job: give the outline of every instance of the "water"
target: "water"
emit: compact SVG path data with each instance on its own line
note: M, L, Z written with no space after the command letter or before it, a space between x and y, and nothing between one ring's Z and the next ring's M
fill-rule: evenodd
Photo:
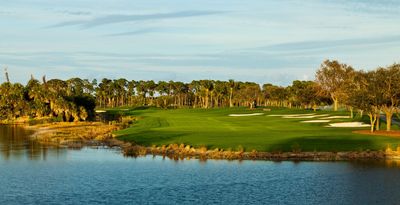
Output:
M400 169L396 167L378 163L316 162L300 162L236 161L224 161L210 160L203 162L196 160L175 161L158 157L126 158L122 156L118 150L85 148L81 150L58 149L53 147L47 147L36 143L27 137L29 133L17 127L0 127L0 204L147 204L300 204L398 204L400 199Z

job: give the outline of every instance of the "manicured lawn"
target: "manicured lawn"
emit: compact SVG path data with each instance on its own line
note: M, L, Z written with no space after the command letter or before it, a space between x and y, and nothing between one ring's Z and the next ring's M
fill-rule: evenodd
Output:
M115 132L120 140L129 141L148 146L178 143L189 144L196 147L202 146L206 146L210 149L216 148L231 149L236 150L241 147L248 151L254 150L263 151L292 151L295 147L299 148L303 151L348 151L352 150L357 151L369 149L372 150L380 150L384 149L389 145L394 148L400 143L400 139L386 137L354 134L351 130L360 129L370 129L368 128L337 128L325 127L328 123L300 123L300 121L314 119L287 119L280 117L267 115L285 114L314 113L311 111L293 109L277 109L272 108L272 111L254 110L249 110L245 108L223 109L185 109L165 110L152 108L150 109L131 109L122 111L124 114L136 116L140 118L136 123L129 128ZM266 115L234 117L228 116L229 114L250 113L258 113L263 111ZM339 113L322 111L318 111L316 114L347 115L343 112ZM337 119L332 122L338 122L349 121L348 119Z

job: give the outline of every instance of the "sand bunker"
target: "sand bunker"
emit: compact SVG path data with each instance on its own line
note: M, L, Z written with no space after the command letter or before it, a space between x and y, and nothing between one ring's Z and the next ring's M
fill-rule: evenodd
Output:
M103 110L97 110L94 112L99 113L103 113L107 111Z
M264 113L253 113L249 114L229 114L229 116L234 117L250 116L255 116L264 115Z
M331 116L322 118L320 119L348 119L351 117L349 116Z
M280 115L267 115L269 116L284 117L294 117L307 116L316 115L314 114L284 114Z
M370 125L368 124L363 124L363 122L345 122L341 123L333 123L329 124L328 128L329 127L370 127Z
M282 118L295 119L305 119L312 118L321 117L330 116L327 114L323 114L321 115L306 115L290 116L285 116Z
M301 121L301 123L326 123L332 121L330 120L310 120L306 121Z

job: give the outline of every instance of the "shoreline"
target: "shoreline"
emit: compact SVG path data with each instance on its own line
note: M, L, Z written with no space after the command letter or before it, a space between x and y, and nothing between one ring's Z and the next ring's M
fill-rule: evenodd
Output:
M76 123L49 123L30 126L28 125L22 126L26 129L33 130L31 137L41 143L50 145L76 149L85 147L102 146L112 148L119 147L123 155L129 157L139 157L148 155L168 157L175 160L192 159L208 160L206 159L227 160L254 160L277 161L346 161L369 160L379 161L386 160L400 160L400 150L393 151L389 148L385 150L377 151L342 151L338 152L324 151L315 152L315 151L304 152L300 151L284 152L261 152L254 150L250 152L240 151L232 151L215 148L215 149L209 150L205 147L196 148L189 145L181 144L175 144L147 147L124 141L118 139L111 133L121 128L119 126L96 122L78 122Z
M120 128L118 125L112 124L107 124L99 122L54 122L52 123L48 123L33 125L20 125L25 129L33 131L30 137L39 142L45 144L56 146L61 146L71 148L81 148L85 146L100 146L110 144L110 143L105 144L105 142L114 138L111 133L116 130Z
M185 146L173 144L172 145L159 147L145 147L137 145L133 145L122 149L124 156L139 157L149 155L167 157L174 160L195 159L205 160L209 159L218 160L254 160L277 161L349 161L372 160L376 161L389 160L400 160L400 152L388 150L382 151L354 151L332 152L260 152L253 150L252 152L232 151L226 151L218 149L210 150L204 150L204 148L196 149L187 145Z

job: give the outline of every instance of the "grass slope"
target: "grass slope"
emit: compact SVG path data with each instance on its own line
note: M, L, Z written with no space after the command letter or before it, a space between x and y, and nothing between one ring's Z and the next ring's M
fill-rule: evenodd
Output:
M300 121L313 119L286 119L279 117L267 116L274 114L289 114L312 113L312 111L281 109L274 109L261 116L231 117L228 114L264 112L261 110L248 110L244 108L236 108L232 109L179 109L173 110L151 109L133 109L121 111L128 115L136 116L140 118L136 123L129 128L122 130L116 132L118 138L125 141L129 141L148 146L178 143L189 144L196 147L202 146L206 146L210 149L216 148L231 149L235 150L243 147L246 151L250 151L254 149L258 151L292 151L294 147L299 148L303 151L357 151L369 149L372 150L380 150L385 148L389 145L395 147L400 143L400 139L387 137L363 135L351 133L356 128L334 128L324 127L328 123L300 123ZM319 111L317 114L345 115L345 113L338 113ZM346 120L340 119L335 121L341 122Z

